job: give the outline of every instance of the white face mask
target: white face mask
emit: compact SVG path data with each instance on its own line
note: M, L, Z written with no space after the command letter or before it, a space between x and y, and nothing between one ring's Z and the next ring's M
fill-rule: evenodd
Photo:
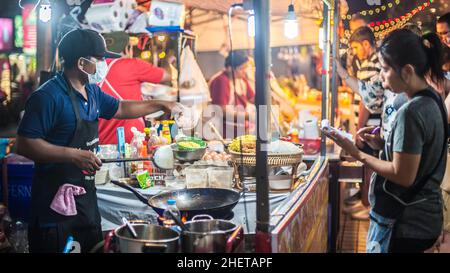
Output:
M88 75L88 79L90 84L97 84L104 80L105 79L108 72L108 66L105 60L102 61L97 61L95 62L96 70L94 74L90 74L88 73L83 70L82 71ZM94 63L94 62L84 58L83 59L89 62Z

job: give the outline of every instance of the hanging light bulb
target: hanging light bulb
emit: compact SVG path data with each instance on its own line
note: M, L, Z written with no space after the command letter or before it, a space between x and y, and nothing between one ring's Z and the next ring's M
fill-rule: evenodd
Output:
M51 19L52 14L51 5L49 1L50 0L43 0L40 6L39 14L39 18L42 22L46 23L50 21Z
M285 18L284 23L284 33L285 37L289 39L293 39L298 36L299 33L298 24L297 18L294 9L294 5L290 4L288 8L288 12Z
M250 9L248 19L247 18L248 35L251 37L255 37L255 20L254 11Z

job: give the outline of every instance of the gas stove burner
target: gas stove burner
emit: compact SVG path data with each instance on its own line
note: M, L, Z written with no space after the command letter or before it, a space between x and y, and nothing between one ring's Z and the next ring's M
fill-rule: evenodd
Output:
M218 218L218 219L227 220L232 220L234 217L234 213L232 210L231 212L223 217Z

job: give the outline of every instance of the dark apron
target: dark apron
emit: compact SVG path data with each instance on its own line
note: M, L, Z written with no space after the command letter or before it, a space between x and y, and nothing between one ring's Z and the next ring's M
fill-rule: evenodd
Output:
M71 236L80 244L82 252L89 252L98 242L102 241L101 220L98 208L95 184L95 175L85 175L76 165L69 163L62 164L56 164L49 170L45 172L38 172L33 179L31 209L31 219L29 231L29 236L30 252L39 252L62 253L66 244L67 238ZM68 91L76 117L76 131L68 147L96 152L98 144L98 119L91 121L81 120L79 110L79 104L75 92L66 78L66 81L69 86ZM50 205L60 186L67 183L82 187L86 190L86 194L75 196L77 215L73 216L66 216L59 214L51 209Z

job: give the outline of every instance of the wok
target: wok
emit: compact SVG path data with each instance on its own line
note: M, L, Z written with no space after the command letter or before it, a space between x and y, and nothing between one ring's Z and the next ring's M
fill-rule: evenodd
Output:
M160 216L162 216L167 204L167 200L172 199L176 200L177 207L180 211L181 215L189 219L197 215L207 214L217 219L223 219L230 215L240 198L240 193L231 189L209 188L195 188L169 191L158 194L148 198L143 195L138 191L127 184L114 180L110 182L130 191L141 201L149 206Z

